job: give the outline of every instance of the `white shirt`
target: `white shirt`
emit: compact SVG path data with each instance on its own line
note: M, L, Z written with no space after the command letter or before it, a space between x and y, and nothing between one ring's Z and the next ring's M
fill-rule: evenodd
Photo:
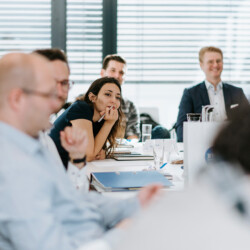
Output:
M81 193L85 193L88 192L89 188L89 183L86 172L86 166L81 169L79 169L70 162L68 162L68 168L67 173L69 177L76 189L78 189ZM58 152L56 147L53 141L49 135L45 132L40 132L39 135L39 139L44 146L52 153L60 164L62 164L61 159Z
M0 178L1 182L0 189L1 202L0 211L0 250L12 250L16 249L21 250L57 250L90 249L89 245L94 249L108 249L108 247L118 243L122 233L121 229L113 227L122 220L134 214L139 209L139 200L135 197L125 200L108 198L95 192L86 193L82 195L74 189L65 173L62 163L59 164L55 157L37 140L17 129L5 123L0 121Z
M55 113L50 116L50 121L52 125L56 120L65 110L66 109L62 109L57 113Z
M210 103L214 108L213 113L213 117L214 121L223 121L227 119L226 111L225 106L225 102L223 93L223 89L222 82L219 82L218 86L217 84L217 90L215 91L214 85L213 85L209 82L206 80L205 79L205 83L207 90L210 102Z

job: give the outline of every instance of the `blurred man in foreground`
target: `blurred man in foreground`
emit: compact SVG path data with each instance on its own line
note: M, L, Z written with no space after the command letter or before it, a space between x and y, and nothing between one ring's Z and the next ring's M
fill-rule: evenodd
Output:
M160 186L154 185L146 188L139 193L138 198L133 198L126 200L119 200L109 199L97 194L87 194L82 196L73 188L66 175L63 167L51 153L39 142L39 131L47 129L50 125L49 120L50 115L60 106L62 101L57 92L57 84L54 78L50 63L43 57L33 54L14 53L6 55L0 59L0 143L1 147L0 156L0 194L1 198L0 215L0 249L38 250L47 249L85 249L86 244L96 240L93 244L98 244L106 248L112 246L120 237L121 232L119 228L113 228L121 221L134 213L141 203L142 207L147 205L158 190Z
M74 127L67 127L61 134L61 139L64 147L69 153L70 158L68 162L67 171L70 179L76 188L83 193L88 192L89 188L89 184L86 173L86 168L83 167L86 165L85 157L85 153L87 145L87 137L85 133ZM41 55L48 59L53 72L53 76L56 82L57 92L59 97L60 104L54 111L53 115L54 119L63 112L62 108L65 104L67 100L69 91L73 85L73 81L69 80L70 70L67 57L65 53L59 49L53 48L47 49L40 49L33 52L34 53ZM61 164L61 159L53 140L48 136L47 132L42 132L44 133L40 133L40 139L43 144L52 152ZM77 163L73 163L74 159L78 159Z

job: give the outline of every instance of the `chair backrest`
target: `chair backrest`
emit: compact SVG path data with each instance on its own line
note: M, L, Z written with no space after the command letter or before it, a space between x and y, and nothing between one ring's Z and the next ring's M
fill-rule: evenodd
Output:
M149 114L153 119L155 121L158 123L160 122L159 115L159 111L158 107L139 107L139 112L140 114L145 113Z

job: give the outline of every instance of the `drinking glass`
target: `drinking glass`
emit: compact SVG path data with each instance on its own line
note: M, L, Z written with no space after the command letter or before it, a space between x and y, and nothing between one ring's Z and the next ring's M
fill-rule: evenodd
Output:
M164 139L164 162L171 163L171 160L172 156L179 156L179 151L178 149L176 140L172 139Z
M187 121L190 122L195 122L200 121L201 114L199 113L188 113L187 116Z
M152 125L150 124L143 124L142 127L142 142L146 142L144 141L149 140L151 139Z
M156 140L152 140L153 147L154 161L154 166L156 170L160 170L161 165L162 167L164 156L164 140L162 139L154 139Z

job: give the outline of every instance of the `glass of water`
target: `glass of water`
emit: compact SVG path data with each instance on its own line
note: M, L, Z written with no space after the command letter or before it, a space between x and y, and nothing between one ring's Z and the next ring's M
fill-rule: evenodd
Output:
M142 142L146 142L144 141L149 140L151 139L152 125L150 124L142 124Z
M163 164L164 156L164 140L162 139L156 139L152 140L153 147L154 161L154 166L156 170L160 170L161 165Z

